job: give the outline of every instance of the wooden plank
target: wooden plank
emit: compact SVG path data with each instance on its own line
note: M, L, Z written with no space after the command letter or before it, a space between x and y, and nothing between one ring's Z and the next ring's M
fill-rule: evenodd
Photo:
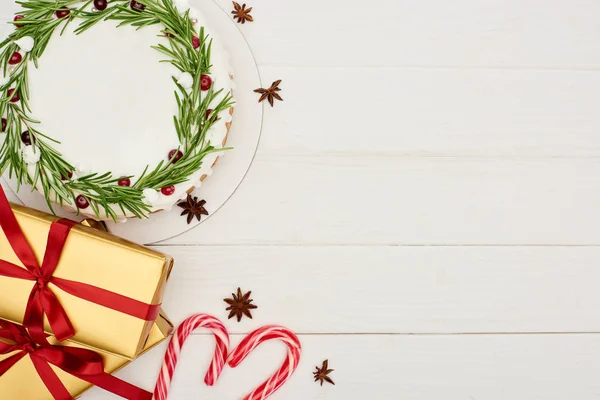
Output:
M156 248L175 257L176 262L163 305L176 324L196 312L208 312L225 321L228 315L223 299L240 286L244 291L251 290L257 309L252 320L244 319L240 324L230 319L228 325L232 332L245 333L259 326L275 322L286 325L301 333L413 333L544 332L600 332L598 313L600 302L596 284L600 278L600 247L440 247L342 246L338 247L270 246L169 246Z
M367 4L361 2L305 0L300 7L290 2L272 2L252 5L255 22L240 26L260 65L327 67L436 66L465 67L597 69L600 64L600 30L597 23L600 3L588 0L561 1L517 0L458 0L450 2L431 0L416 2L409 0L381 0ZM10 18L19 8L11 1L4 1L0 6L2 21ZM228 15L232 8L230 0L217 0ZM6 35L6 28L0 27L0 35ZM192 4L201 2L193 0Z
M459 0L448 2L436 0L415 1L409 0L380 0L367 3L338 0L304 0L301 5L282 1L252 3L255 23L239 26L252 48L260 65L299 66L365 66L369 67L392 66L428 66L552 68L597 68L600 64L600 30L597 23L600 4L592 0L543 0ZM230 0L218 0L222 7L228 14L232 8Z
M600 159L517 159L407 158L360 155L351 156L258 156L244 182L222 210L208 219L198 228L166 242L170 244L362 244L400 244L549 245L553 244L586 245L600 245L600 193L597 188L600 171Z
M275 109L266 106L260 154L333 154L414 156L503 156L600 157L600 144L596 136L600 128L600 119L596 105L600 103L600 71L586 71L495 70L364 68L296 68L262 67L260 71L265 85L277 79L284 79L281 85L284 102L277 102Z
M595 135L600 129L600 122L594 106L600 102L600 82L598 69L581 71L548 69L545 63L533 69L474 69L445 63L425 68L352 68L350 63L345 68L303 67L260 67L261 74L266 84L281 78L284 102L277 104L277 110L267 110L261 151L282 154L330 153L345 154L352 152L414 156L575 156L600 157L600 147ZM283 3L267 7L287 9ZM570 8L572 3L565 3L556 9ZM446 49L442 45L432 53ZM594 41L594 46L600 46L600 41ZM585 54L599 54L591 51ZM565 56L560 59L572 60Z
M302 359L296 374L273 396L272 400L340 399L400 399L423 400L439 399L452 400L484 399L489 400L560 400L569 399L588 400L597 399L600 389L596 373L600 367L600 335L520 335L448 336L332 336L301 336L304 348ZM205 399L210 400L239 399L276 369L286 353L280 343L266 343L236 369L226 369L215 387L209 388L201 383L214 346L212 338L206 335L195 335L186 344L170 393L170 399ZM164 352L164 346L138 360L117 375L148 388L153 387ZM335 386L320 386L312 382L312 372L325 358L329 358ZM85 399L96 400L114 398L98 389L94 389ZM238 343L241 337L234 337L233 342Z

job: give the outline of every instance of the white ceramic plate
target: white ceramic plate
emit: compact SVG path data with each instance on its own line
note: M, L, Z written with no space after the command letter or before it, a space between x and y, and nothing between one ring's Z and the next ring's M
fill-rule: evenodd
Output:
M246 41L235 22L218 5L211 1L190 0L190 4L204 13L211 26L210 29L218 35L225 48L231 55L231 64L235 75L236 87L234 94L236 101L234 117L227 144L234 148L219 159L214 171L192 195L207 201L205 207L210 215L199 222L195 219L189 226L185 217L180 216L182 209L176 206L172 210L156 213L146 220L129 219L126 223L108 223L108 228L111 233L135 242L143 244L156 243L181 234L198 225L217 211L233 194L245 176L251 164L258 146L262 125L262 105L257 102L257 97L253 90L262 86L254 57ZM24 205L44 211L50 212L43 196L27 186L18 187L17 182L4 174L4 179ZM55 212L62 217L80 220L76 215L56 207Z

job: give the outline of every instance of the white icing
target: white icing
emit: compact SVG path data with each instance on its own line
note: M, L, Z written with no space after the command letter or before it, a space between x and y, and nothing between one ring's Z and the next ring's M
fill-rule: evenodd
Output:
M197 10L193 8L189 8L189 16L192 21L192 23L196 25L201 21L202 21L202 14Z
M30 52L33 49L34 45L34 40L33 38L29 36L25 36L15 41L15 45L16 43L22 51L26 53Z
M60 40L65 42L56 44L58 35L54 35L40 62L40 70L31 68L33 117L42 121L39 130L63 143L55 146L69 162L76 165L72 180L92 172L102 173L110 169L114 177L131 176L132 185L146 165L153 169L161 159L167 161L167 152L179 146L172 118L177 113L172 76L186 89L193 84L193 77L178 70L169 63L158 63L164 56L148 46L155 45L162 26L150 26L136 32L132 27L115 28L116 22L106 21L78 36L71 32L78 24L72 23ZM212 175L212 166L223 151L204 156L202 167L185 182L175 185L175 192L168 196L154 189L144 189L143 199L152 212L170 209L178 200L185 199L190 188L201 186L200 177ZM234 86L231 69L228 62L229 56L219 44L218 38L213 35L201 13L191 8L190 17L198 19L196 31L202 26L213 41L211 52L211 77L216 89L223 89L222 94L210 105L213 109ZM89 62L84 66L72 67L72 74L86 76L86 85L80 85L75 78L68 90L76 91L82 86L78 93L70 93L73 98L67 107L51 95L60 91L69 97L69 91L64 91L65 79L56 79L58 67L64 67L62 59L72 46L78 56L73 63L85 58ZM221 148L228 131L226 124L231 122L230 110L223 110L207 134L207 138L216 149ZM72 112L68 121L70 132L65 133L65 115L60 115L61 108L88 108L87 112ZM111 33L110 28L119 32L119 46L111 46L115 41L104 36ZM121 221L133 215L124 215L120 207L114 204L112 208ZM184 12L190 7L186 0L174 0L180 11ZM46 59L52 57L57 64L44 74ZM97 218L90 207L79 211L85 216ZM124 66L119 63L120 58L134 57L134 62ZM100 54L109 51L110 59L97 58L96 51ZM31 176L35 175L35 163L27 167ZM138 85L134 78L138 74L145 75ZM115 23L101 32L95 32L110 23ZM132 41L130 47L118 47ZM116 137L116 143L104 139ZM145 69L149 69L156 74L151 76ZM110 79L103 80L103 74L109 75ZM37 190L44 192L40 182ZM93 89L85 87L94 84Z
M39 161L40 157L40 151L34 145L31 145L27 146L23 146L22 151L23 160L24 160L26 164L30 165L34 165Z
M148 188L143 190L143 199L144 203L150 206L154 206L157 201L159 197L159 195L157 191L153 189Z
M192 88L194 81L194 79L192 75L186 72L185 72L181 74L180 75L177 82L180 85L185 89L188 90Z
M74 167L76 168L71 179L75 180L76 179L89 175L93 173L93 169L91 167L81 163L79 163Z

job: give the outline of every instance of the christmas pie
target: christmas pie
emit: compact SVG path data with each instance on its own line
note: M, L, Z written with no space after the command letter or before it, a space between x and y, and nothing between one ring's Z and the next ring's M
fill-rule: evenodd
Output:
M212 32L200 11L189 7L187 0L116 0L72 1L24 0L22 10L12 23L15 31L0 45L0 57L4 78L0 84L2 127L0 138L0 172L7 171L20 182L38 188L52 208L59 205L99 220L125 220L130 217L144 218L157 211L169 209L181 201L209 175L218 158L226 151L225 145L232 120L234 83L228 55Z

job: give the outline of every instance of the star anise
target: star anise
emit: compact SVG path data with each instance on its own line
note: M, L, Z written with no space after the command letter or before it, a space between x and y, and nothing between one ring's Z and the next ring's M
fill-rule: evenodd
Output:
M233 1L234 10L230 13L234 15L233 19L237 19L238 24L239 23L244 24L246 21L253 22L253 18L250 14L251 10L252 12L252 7L246 9L246 3L241 6L237 2Z
M182 216L187 215L187 223L190 224L193 220L195 216L199 222L201 219L201 215L209 215L207 210L203 207L207 202L204 200L198 201L198 198L188 195L186 200L178 203L177 206L183 208Z
M267 99L271 106L273 107L274 103L274 99L282 101L284 100L281 97L277 92L281 90L278 86L283 80L278 80L273 82L270 88L266 89L264 88L260 88L253 91L262 95L259 99L259 102L261 102L266 99Z
M323 361L322 368L316 367L316 372L313 373L315 379L314 380L315 382L320 381L320 385L323 386L323 383L326 382L331 383L329 384L335 385L334 381L327 375L334 371L333 369L328 369L328 360L324 360L326 361Z
M258 306L251 304L254 300L250 299L251 291L250 291L243 295L241 290L239 287L237 290L237 295L232 292L232 298L227 298L223 300L230 306L225 309L230 312L228 319L230 319L235 316L237 317L237 321L240 322L244 314L245 315L252 320L251 309L257 309Z

